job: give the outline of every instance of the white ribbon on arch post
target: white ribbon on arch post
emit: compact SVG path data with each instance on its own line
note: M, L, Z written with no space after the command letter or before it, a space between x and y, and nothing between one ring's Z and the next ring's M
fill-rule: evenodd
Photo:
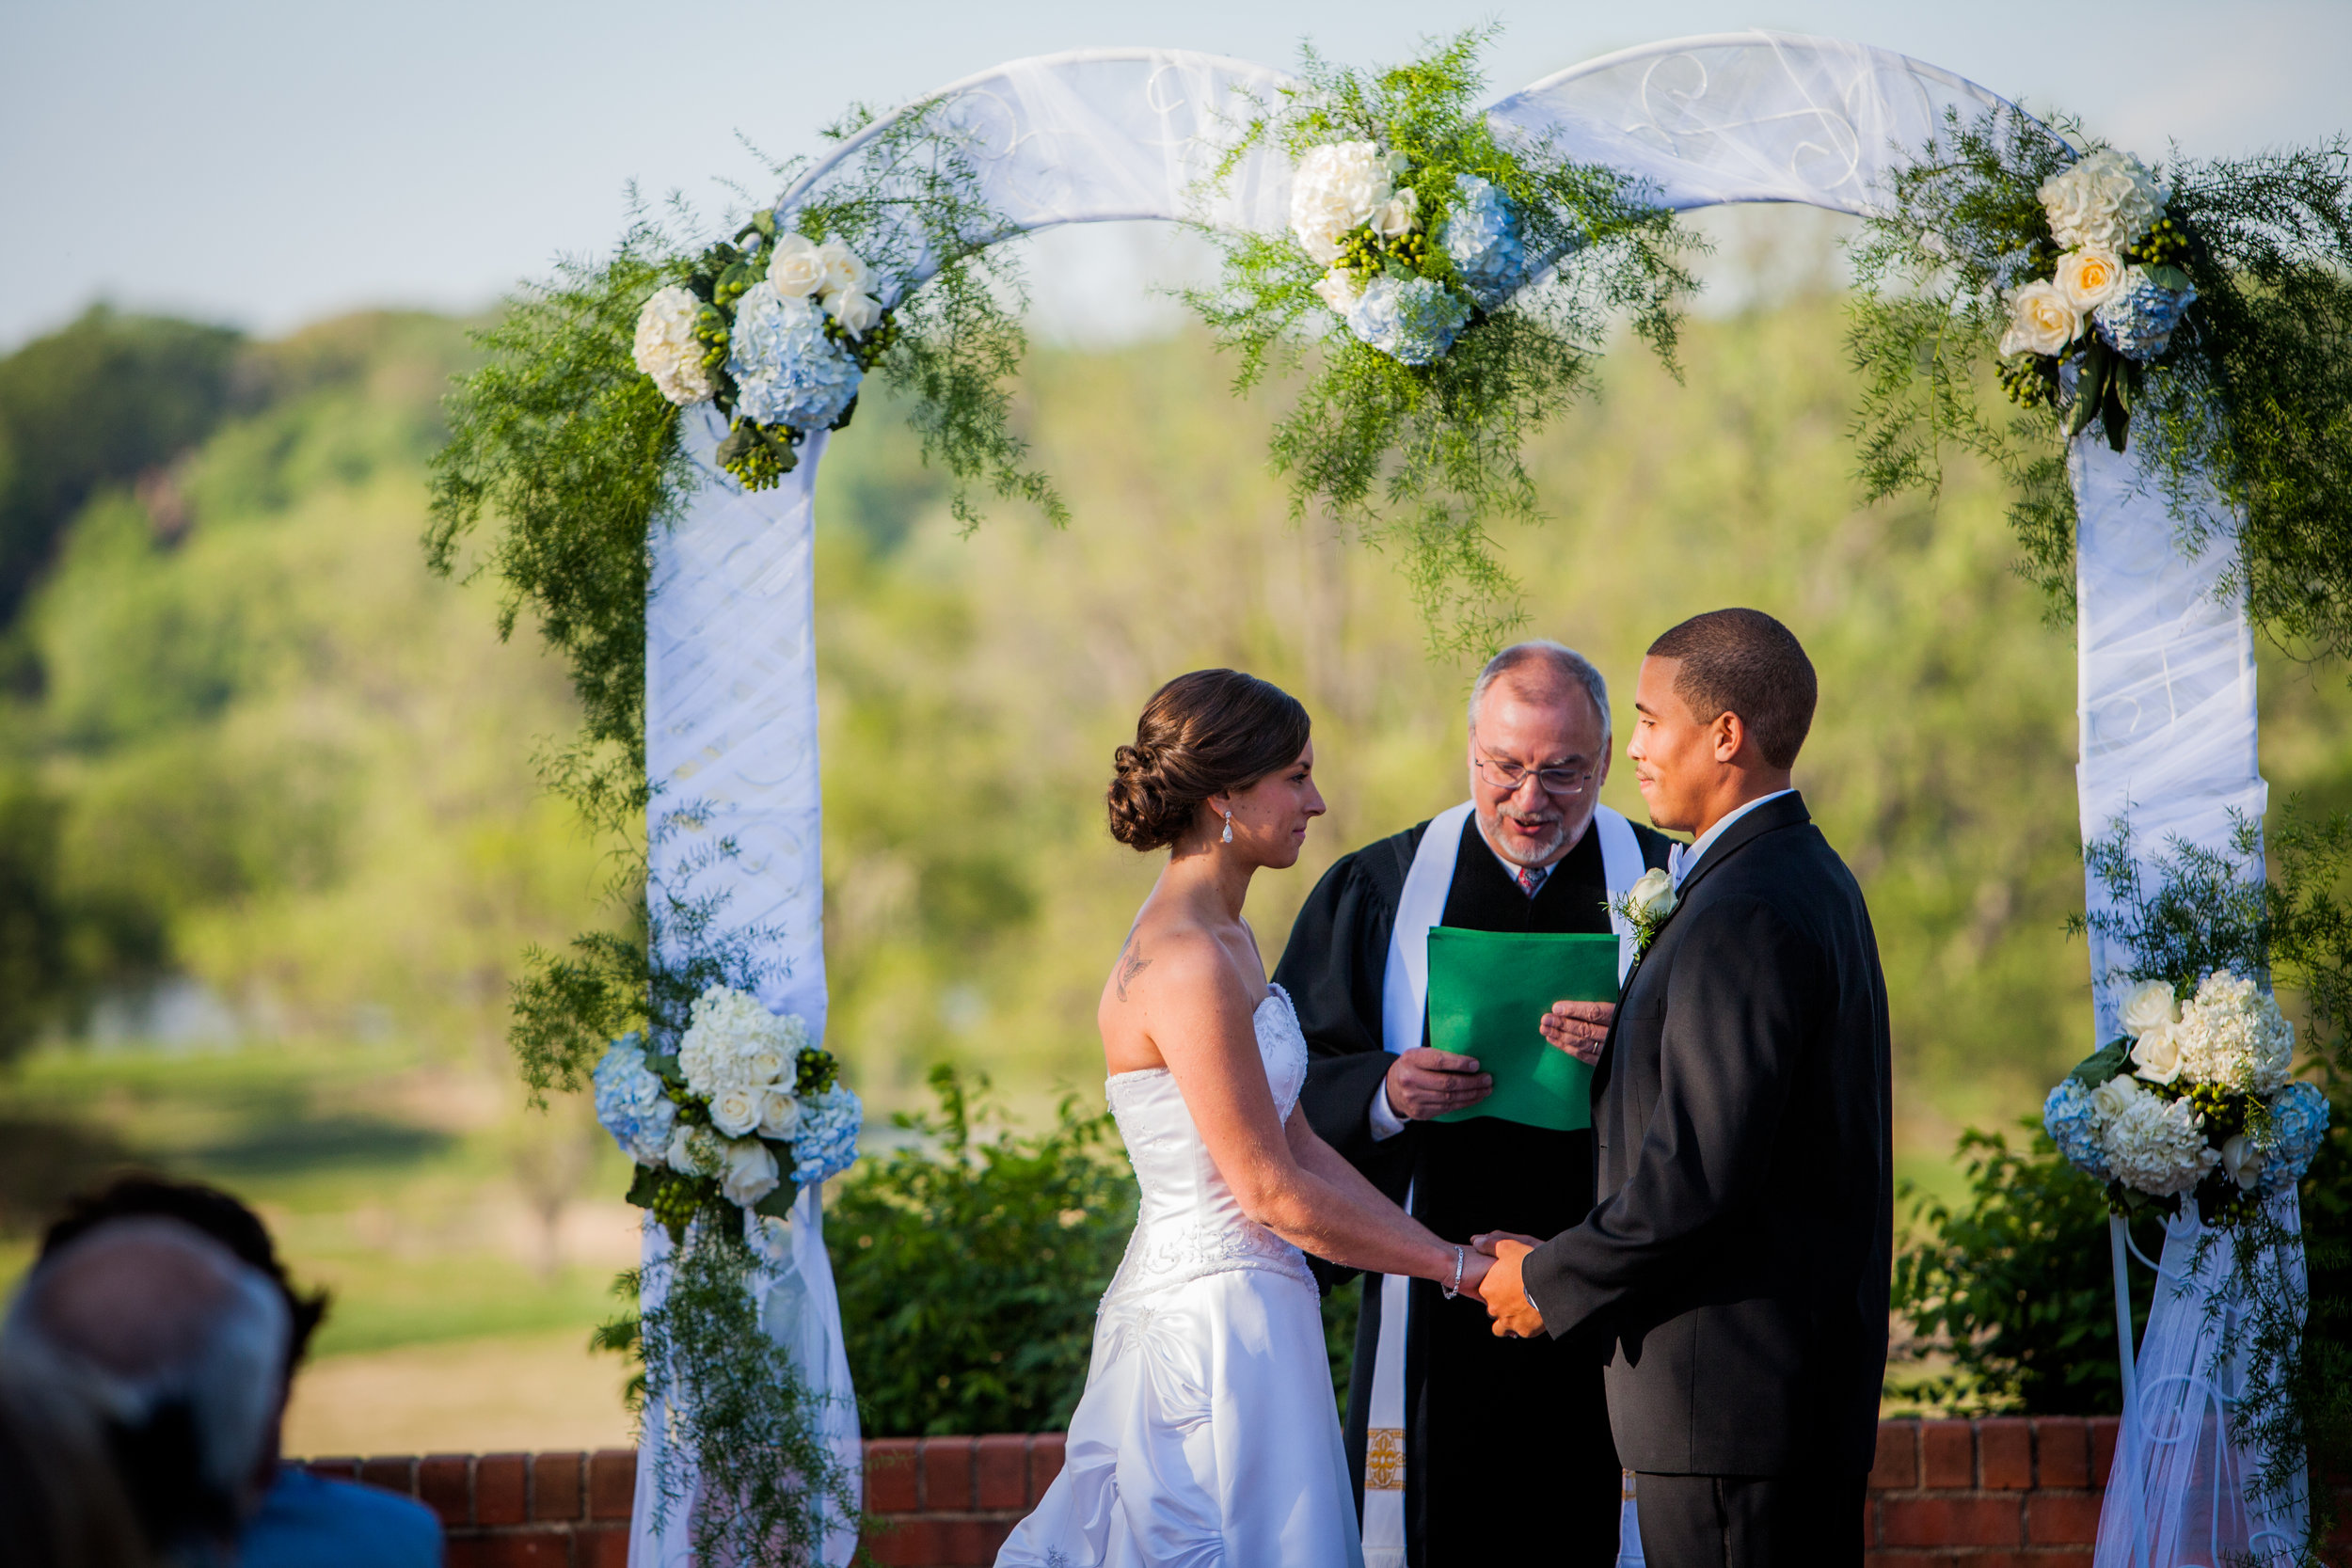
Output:
M776 929L764 1002L803 1015L821 1037L824 1013L810 495L825 442L815 438L779 487L750 495L709 466L673 525L655 533L647 625L647 759L657 823L690 800L701 815L656 838L651 867L659 882L701 861L697 889L729 895L728 921ZM1676 40L1589 61L1501 100L1487 113L1501 134L1552 137L1563 154L1637 176L1665 208L1785 200L1863 215L1885 208L1893 175L1940 130L1947 106L1966 119L2004 101L1958 76L1885 51L1837 40L1751 32ZM2195 558L2176 546L2179 531L2137 460L2078 442L2071 470L2078 503L2079 791L2084 834L2095 837L2128 807L2145 846L2173 834L2217 848L2228 842L2231 809L2261 812L2251 644L2242 599L2221 592L2232 559L2226 542ZM1153 218L1274 231L1286 221L1289 171L1277 153L1253 152L1210 208L1200 207L1200 182L1260 100L1289 83L1281 71L1183 50L1092 50L1009 63L932 94L936 122L963 132L984 199L1012 234L1062 224ZM2097 1568L2160 1568L2219 1560L2219 1549L2267 1555L2276 1521L2217 1524L2257 1460L2231 1444L2217 1407L2183 1408L2169 1424L2131 1421L2114 1462ZM858 1434L815 1194L804 1194L795 1216L794 1265L830 1325L811 1383L836 1400L834 1430L844 1462L858 1464ZM2140 1387L2158 1386L2149 1355L2196 1356L2202 1295L2160 1290L2140 1363ZM684 1562L684 1520L656 1531L648 1487L660 1437L658 1415L647 1422L630 1556L632 1568ZM787 215L877 146L878 127L849 140L778 202ZM2094 977L2094 1043L2118 1033L2113 988ZM720 433L707 409L690 428L690 446L705 456ZM829 1542L827 1561L847 1561L848 1530ZM711 860L719 837L733 836L740 853ZM2093 977L2112 960L2094 940Z

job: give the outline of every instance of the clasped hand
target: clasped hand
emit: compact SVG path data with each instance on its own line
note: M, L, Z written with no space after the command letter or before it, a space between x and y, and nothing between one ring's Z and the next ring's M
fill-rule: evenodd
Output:
M1474 1236L1471 1243L1477 1252L1495 1259L1479 1282L1478 1291L1494 1323L1492 1331L1497 1338L1532 1338L1545 1331L1542 1316L1525 1291L1522 1275L1522 1259L1541 1243L1536 1238L1498 1230Z

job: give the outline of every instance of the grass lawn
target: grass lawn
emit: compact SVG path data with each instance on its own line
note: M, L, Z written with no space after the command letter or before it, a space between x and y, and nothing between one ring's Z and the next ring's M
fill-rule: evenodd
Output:
M299 1284L326 1286L335 1298L290 1421L289 1449L299 1452L574 1446L628 1441L618 1361L585 1352L587 1332L615 1308L610 1282L635 1259L635 1212L616 1199L628 1179L625 1160L594 1130L522 1109L512 1082L400 1045L251 1046L227 1052L42 1051L0 1075L0 1275L11 1285L29 1260L37 1230L63 1195L130 1164L212 1182L235 1193L265 1215ZM573 1197L549 1227L531 1197L527 1171L548 1168L548 1150L564 1151Z

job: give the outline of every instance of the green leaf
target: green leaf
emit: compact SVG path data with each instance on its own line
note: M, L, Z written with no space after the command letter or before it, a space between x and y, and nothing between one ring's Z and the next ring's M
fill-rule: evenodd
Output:
M2094 1088L2124 1073L2128 1066L2128 1053L2131 1042L2128 1038L2119 1037L2081 1062L2068 1074L2068 1078L2090 1088Z
M650 1209L663 1181L663 1173L654 1168L638 1164L634 1168L631 1183L626 1195L626 1201L637 1207Z
M799 1191L798 1183L787 1178L772 1191L753 1206L752 1212L764 1216L787 1220ZM763 1140L771 1148L786 1147L788 1158L788 1146L778 1146L773 1140Z
M2184 270L2176 266L2158 263L2143 268L2147 279L2160 287L2176 292L2185 292L2192 287L2192 280Z
M2124 398L2122 378L2117 374L2111 363L2100 408L2105 433L2112 450L2120 454L2125 451L2130 415Z

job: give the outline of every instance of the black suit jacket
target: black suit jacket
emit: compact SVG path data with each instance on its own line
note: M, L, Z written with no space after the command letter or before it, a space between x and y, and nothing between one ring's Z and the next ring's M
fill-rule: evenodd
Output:
M1587 1219L1525 1258L1522 1278L1552 1336L1587 1335L1607 1345L1610 1424L1624 1463L1639 1471L1762 1476L1870 1468L1886 1351L1892 1210L1888 1011L1875 939L1859 887L1792 794L1757 807L1731 825L1686 878L1677 906L1629 978L1593 1085L1597 1206Z

